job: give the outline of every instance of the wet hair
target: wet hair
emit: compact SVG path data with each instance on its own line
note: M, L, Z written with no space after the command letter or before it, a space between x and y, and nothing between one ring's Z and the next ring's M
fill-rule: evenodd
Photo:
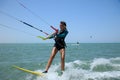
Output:
M59 22L66 27L67 25L66 26L66 22L63 21Z

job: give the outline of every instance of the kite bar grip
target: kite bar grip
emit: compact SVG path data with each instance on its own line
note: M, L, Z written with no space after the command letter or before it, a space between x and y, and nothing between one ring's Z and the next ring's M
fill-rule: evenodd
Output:
M58 33L58 29L57 29L52 26L50 26L54 31L55 29L55 33Z

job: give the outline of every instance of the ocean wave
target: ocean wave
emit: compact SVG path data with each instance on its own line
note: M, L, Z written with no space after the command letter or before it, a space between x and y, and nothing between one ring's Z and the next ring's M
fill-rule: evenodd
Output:
M102 58L96 58L91 61L84 61L78 60L71 62L66 63L66 65L65 69L66 69L63 73L63 75L59 76L58 75L58 74L60 70L60 64L58 64L52 65L48 73L43 77L38 77L34 78L34 80L120 80L120 57L116 57L118 58L108 58L110 59ZM29 80L33 79L33 76L31 75L29 75L25 78L28 80ZM42 70L35 70L39 72L44 71Z

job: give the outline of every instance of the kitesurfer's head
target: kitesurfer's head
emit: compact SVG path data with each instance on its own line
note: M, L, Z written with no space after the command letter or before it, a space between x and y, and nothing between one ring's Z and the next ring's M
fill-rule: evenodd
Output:
M60 23L60 28L61 30L65 30L66 28L66 22L62 21Z

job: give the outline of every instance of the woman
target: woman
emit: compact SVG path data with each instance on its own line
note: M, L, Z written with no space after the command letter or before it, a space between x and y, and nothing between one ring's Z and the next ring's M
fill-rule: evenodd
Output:
M57 52L59 51L61 55L61 70L64 71L65 61L65 49L66 45L65 41L64 41L66 36L68 33L67 29L66 28L66 23L63 21L61 21L60 24L60 32L58 33L56 32L54 33L50 36L45 39L50 39L54 38L55 42L54 46L52 50L51 55L46 66L46 70L42 73L47 73L52 62Z

